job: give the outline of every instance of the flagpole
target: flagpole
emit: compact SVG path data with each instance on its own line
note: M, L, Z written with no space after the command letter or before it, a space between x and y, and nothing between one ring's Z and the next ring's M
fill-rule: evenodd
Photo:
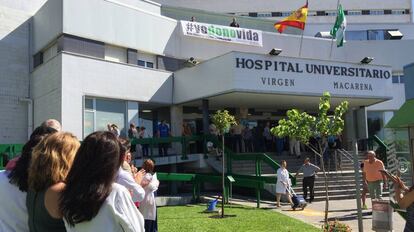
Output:
M299 54L299 59L301 56L303 42L304 32L306 26L305 26L302 31L301 39L300 43ZM307 0L306 4L307 8L308 11L309 9L309 0Z
M330 60L332 56L333 46L333 41L334 39L332 35L331 41L331 45L329 58ZM337 11L340 3L340 0L338 0L337 3ZM338 12L337 13L338 15Z
M302 47L304 34L304 30L302 30L301 40L300 44L299 53L299 59L301 57Z

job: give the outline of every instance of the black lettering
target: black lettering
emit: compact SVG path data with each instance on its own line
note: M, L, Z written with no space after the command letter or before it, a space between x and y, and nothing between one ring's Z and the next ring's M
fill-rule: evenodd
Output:
M309 73L313 73L314 67L313 69L314 65L306 64L306 72Z
M203 34L207 34L208 31L206 26L201 26L201 31Z
M296 72L299 73L303 73L303 70L300 69L299 63L296 63Z
M276 80L276 78L272 78L272 85L276 85L275 86L277 85Z
M243 68L244 70L245 66L245 59L243 58L236 58L236 68Z
M266 78L262 77L261 76L261 80L263 84L264 86L266 82Z
M328 75L331 75L333 67L331 66L326 66L325 64L324 68L325 66L326 72Z
M334 89L338 89L338 82L334 82Z
M384 76L385 79L389 79L391 77L391 73L389 71L385 71L383 76Z
M345 89L349 89L349 83L345 83L345 85L344 83Z
M240 39L242 38L242 31L238 30L236 30L237 38Z
M365 77L365 72L366 70L362 68L360 70L361 73L361 77Z
M341 76L347 76L347 68L345 67L341 67Z
M249 30L246 35L247 39L248 40L252 40L252 32L253 31Z
M287 62L279 62L280 65L281 63L282 69L281 71L285 72L283 71L285 71L285 67L287 64Z
M321 74L321 67L323 70L323 66L319 65L313 65L314 73L317 74Z
M246 68L251 69L254 67L254 61L250 59L246 59L245 64Z
M376 78L381 78L383 77L379 77L379 71L377 70L373 70L373 77Z
M283 86L283 79L278 79L277 81L279 86Z
M262 69L263 67L263 60L256 60L255 63L255 69L258 70Z
M366 69L366 77L371 78L373 77L371 71L368 69Z
M253 40L255 41L259 41L259 37L257 32L254 32L253 35Z
M291 72L295 72L295 71L294 67L292 63L288 63L288 70L286 71Z
M348 68L348 72L349 76L355 76L355 69L353 68Z
M295 86L295 84L294 79L290 79L290 86Z
M270 61L266 60L265 63L265 69L268 70L269 68L270 66L271 68L272 62L273 61Z
M334 66L334 75L338 76L339 74L340 76L340 67L336 66Z

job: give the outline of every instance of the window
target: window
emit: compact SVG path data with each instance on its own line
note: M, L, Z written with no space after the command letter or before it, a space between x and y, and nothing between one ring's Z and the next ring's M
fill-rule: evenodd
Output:
M384 10L384 13L385 15L392 14L392 10Z
M281 17L282 16L282 12L272 12L271 15L272 13L272 17Z
M290 15L292 12L282 12L282 17L286 17Z
M257 17L272 17L272 13L268 12L261 12L263 13L259 13L258 12Z
M127 117L126 110L127 112L126 101L118 100L114 100L94 98L90 98L86 97L84 103L84 137L95 131L102 130L107 130L107 124L116 124L121 132L121 135L125 135L125 128Z
M353 10L351 11L350 9L348 12L348 15L355 15L353 16L357 15L361 15L363 13L361 11Z
M347 31L346 34L346 39L349 40L367 40L367 32L365 31Z
M150 62L146 62L146 67L149 68L154 68L154 63Z
M392 9L391 14L396 15L400 15L405 14L405 10L393 10Z
M146 67L145 66L145 61L141 60L138 60L138 64L137 62L138 66Z
M392 83L399 83L399 77L397 76L392 76Z
M337 14L337 12L335 11L330 11L326 12L326 15L331 16L336 16Z
M43 64L43 52L40 52L36 53L33 57L33 68L35 68L40 65Z
M138 60L137 65L138 63L138 66L149 68L154 68L154 63L152 62L150 62L142 60Z
M383 40L385 39L385 35L384 30L368 30L368 40Z
M400 82L398 83L405 83L404 79L404 75L401 75L400 78Z
M370 15L370 10L362 10L362 15Z
M251 17L258 17L258 13L254 12L250 12L247 14Z
M316 14L318 16L325 16L326 15L325 11L317 11Z
M63 51L66 51L79 54L95 57L104 59L105 57L105 45L103 42L97 41L92 40L66 34L62 36L61 47Z
M384 10L370 10L370 14L373 15L384 15Z

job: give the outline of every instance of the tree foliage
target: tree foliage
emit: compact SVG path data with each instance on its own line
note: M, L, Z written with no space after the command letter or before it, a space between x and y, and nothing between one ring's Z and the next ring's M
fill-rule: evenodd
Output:
M227 110L218 110L212 117L212 121L216 127L219 133L222 135L228 131L232 125L236 125L237 124L234 116L230 114L229 113Z
M348 102L346 101L341 102L337 107L335 107L333 115L327 115L331 107L330 101L331 95L326 91L320 99L318 115L316 116L311 115L306 112L301 112L296 109L287 110L287 118L279 120L279 125L271 129L271 133L279 137L289 137L294 138L305 144L308 144L310 138L315 137L323 138L332 135L340 135L345 125L342 117L348 108Z

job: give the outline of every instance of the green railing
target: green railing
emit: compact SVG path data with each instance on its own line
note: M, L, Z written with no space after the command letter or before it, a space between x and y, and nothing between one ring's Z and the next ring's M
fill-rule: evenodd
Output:
M12 159L20 154L23 148L23 144L0 144L0 170L3 170L5 165L5 162Z
M197 174L175 173L157 173L157 176L160 181L167 181L188 182L192 183L192 196L194 202L199 202L200 198L201 187L203 183L211 183L216 184L220 186L222 182L222 175L206 174ZM264 184L268 181L269 178L256 178L253 176L239 175L235 175L230 178L229 177L225 179L224 200L226 202L228 202L230 197L231 187L234 186L249 188L252 188L260 191L260 190L264 188ZM257 197L257 207L260 208L260 193ZM233 177L234 182L229 181Z

